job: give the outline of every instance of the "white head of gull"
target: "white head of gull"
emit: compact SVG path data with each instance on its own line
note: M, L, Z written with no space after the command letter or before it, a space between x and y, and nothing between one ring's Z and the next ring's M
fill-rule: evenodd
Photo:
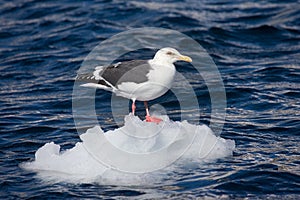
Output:
M192 62L192 60L190 57L182 55L175 49L174 48L166 47L167 48L163 48L156 52L156 53L152 61L155 62L162 64L166 64L168 65L172 64L177 61L181 61Z
M146 121L159 123L161 119L155 117L151 117L149 111L147 101L152 100L161 96L167 92L171 87L176 71L175 67L173 63L177 61L193 62L190 57L182 55L175 48L166 47L157 51L153 59L147 60L135 60L120 62L107 66L96 67L94 73L81 74L76 77L76 80L88 82L80 86L97 88L107 90L115 93L115 94L132 100L132 113L134 116L136 107L135 102L136 100L143 101L146 109Z

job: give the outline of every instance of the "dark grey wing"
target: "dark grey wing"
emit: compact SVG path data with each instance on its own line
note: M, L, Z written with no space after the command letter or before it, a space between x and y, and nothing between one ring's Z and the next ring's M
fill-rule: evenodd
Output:
M106 67L96 67L94 72L92 73L81 74L77 75L76 80L77 81L92 83L103 85L111 88L112 86L117 88L119 84L120 84L124 82L129 82L140 83L145 82L148 80L147 75L151 69L151 65L149 64L147 60L131 60L133 61L118 62L120 63L110 65Z
M116 65L111 65L107 67L102 71L101 71L99 75L105 80L111 84L116 87L120 84L124 82L129 82L140 83L148 81L147 75L151 69L151 65L148 62L148 60L134 60L130 61L127 61L115 64Z

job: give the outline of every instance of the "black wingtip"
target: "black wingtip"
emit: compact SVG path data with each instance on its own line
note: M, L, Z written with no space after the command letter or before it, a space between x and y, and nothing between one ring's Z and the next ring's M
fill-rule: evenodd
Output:
M82 81L90 82L99 81L97 80L96 80L94 75L92 74L78 74L75 79L75 80Z
M96 80L94 75L92 74L79 74L75 77L75 81L83 82L88 83L94 83L102 85L109 87L111 86L109 85L103 80Z

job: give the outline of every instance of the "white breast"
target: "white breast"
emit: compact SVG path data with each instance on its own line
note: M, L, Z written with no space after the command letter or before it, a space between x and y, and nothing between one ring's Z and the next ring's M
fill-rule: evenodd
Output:
M162 66L154 65L153 69L149 72L147 76L149 80L149 81L142 83L137 84L135 83L125 82L118 86L119 91L119 95L130 99L135 99L141 101L147 101L152 100L161 96L164 94L171 88L172 84L176 71L175 67L174 65L168 66Z

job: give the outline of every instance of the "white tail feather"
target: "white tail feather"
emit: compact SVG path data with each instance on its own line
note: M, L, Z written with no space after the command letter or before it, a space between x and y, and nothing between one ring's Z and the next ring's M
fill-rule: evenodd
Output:
M99 89L103 89L108 91L112 91L113 89L109 87L95 83L86 83L79 86L86 87L87 87Z

